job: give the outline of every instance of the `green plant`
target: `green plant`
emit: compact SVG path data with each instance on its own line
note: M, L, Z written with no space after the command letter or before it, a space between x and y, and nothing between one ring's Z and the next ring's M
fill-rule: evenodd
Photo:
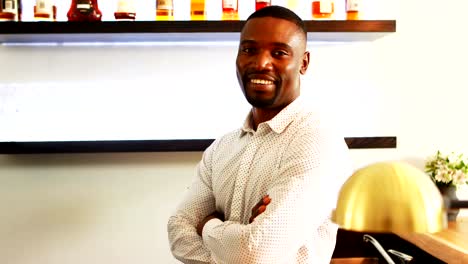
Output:
M463 154L458 154L452 153L448 155L444 155L439 151L437 151L436 155L431 157L427 159L425 166L425 172L428 174L438 187L444 187L453 186L457 187L461 185L468 184L468 160L463 157Z

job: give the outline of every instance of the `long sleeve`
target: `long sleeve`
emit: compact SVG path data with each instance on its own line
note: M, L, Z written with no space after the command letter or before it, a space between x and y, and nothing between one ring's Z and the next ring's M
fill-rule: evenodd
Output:
M312 252L316 257L317 263L326 263L331 255L334 245L334 237L337 227L329 221L329 216L335 205L337 193L348 171L349 163L346 146L343 139L337 138L326 131L314 131L306 129L297 134L285 152L278 173L266 193L270 196L271 202L264 213L258 216L253 223L249 224L232 221L222 222L218 220L212 220L207 223L203 231L203 239L207 247L211 252L212 258L220 263L299 263L297 254L302 250L302 246L314 231L320 230L321 226L327 226L325 233L331 230L330 241L321 241L327 244L327 253L324 258L318 257L322 253Z
M202 238L197 234L196 229L199 222L215 210L215 199L212 192L210 175L211 173L211 161L212 145L205 152L202 159L197 167L197 174L188 191L177 209L175 214L169 218L168 225L168 235L171 251L175 258L185 263L195 264L204 263L212 263L210 253L204 244Z

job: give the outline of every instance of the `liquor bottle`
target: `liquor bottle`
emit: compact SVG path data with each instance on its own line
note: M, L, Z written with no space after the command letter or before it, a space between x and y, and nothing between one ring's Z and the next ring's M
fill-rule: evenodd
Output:
M156 20L174 20L174 11L173 0L156 0Z
M0 1L0 21L14 21L15 15L14 13L8 11L11 11L11 8L5 8L5 2L7 1L1 0ZM10 6L13 4L9 3Z
M0 0L1 1L0 10L0 22L1 20L8 21L21 21L22 7L22 5L21 0Z
M238 0L222 0L222 19L225 20L239 20L238 9Z
M313 0L312 3L312 17L316 19L332 19L334 16L334 1L332 0Z
M68 21L89 21L87 22L101 21L102 17L102 13L99 9L97 0L72 0L70 8L67 14Z
M287 4L286 2L287 8L288 8L294 11L296 11L298 4L298 0L287 0Z
M255 10L259 10L260 9L271 5L271 0L256 0L255 3Z
M117 6L117 10L114 14L115 19L120 21L125 20L130 21L134 21L136 17L136 10L135 5L133 0L118 0Z
M359 0L346 0L346 19L349 20L359 20L360 18L361 1Z
M206 20L206 13L205 4L205 0L191 0L191 4L190 9L191 20Z
M56 18L57 10L53 0L36 0L36 3L34 7L34 19L38 21L56 21Z

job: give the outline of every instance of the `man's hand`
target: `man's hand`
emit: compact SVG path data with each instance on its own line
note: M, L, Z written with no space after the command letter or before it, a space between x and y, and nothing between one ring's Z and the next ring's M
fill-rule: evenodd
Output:
M252 209L252 215L249 220L249 223L252 223L256 217L262 213L266 210L266 206L270 203L271 199L268 195L265 195Z
M202 236L202 233L204 225L210 220L214 218L221 219L219 220L224 221L224 214L216 211L212 213L204 218L197 226L197 234L200 236Z

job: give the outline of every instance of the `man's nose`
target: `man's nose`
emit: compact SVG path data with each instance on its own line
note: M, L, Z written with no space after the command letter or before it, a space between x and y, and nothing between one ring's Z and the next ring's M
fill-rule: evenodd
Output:
M257 55L255 58L255 64L257 69L260 70L267 69L271 69L272 67L272 58L270 53L265 51L257 54Z

